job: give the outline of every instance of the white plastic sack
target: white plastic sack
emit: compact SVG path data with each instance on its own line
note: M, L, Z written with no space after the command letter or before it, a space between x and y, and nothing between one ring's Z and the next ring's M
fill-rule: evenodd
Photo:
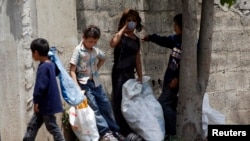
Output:
M204 95L202 109L202 125L203 133L203 137L206 138L208 133L208 125L213 124L225 124L225 116L221 113L211 108L209 102L209 98L206 92Z
M161 106L155 97L152 89L148 82L150 78L151 77L145 76L143 78L143 82L142 84L138 83L136 79L130 79L125 83L123 84L122 93L122 102L121 109L125 119L130 127L145 140L148 141L162 141L164 140L165 132L165 123L162 108Z
M96 121L94 112L91 108L87 103L87 102L86 98L81 104L76 107L71 107L69 110L69 121L73 131L80 141L98 141L99 139L99 135L98 130L96 125Z

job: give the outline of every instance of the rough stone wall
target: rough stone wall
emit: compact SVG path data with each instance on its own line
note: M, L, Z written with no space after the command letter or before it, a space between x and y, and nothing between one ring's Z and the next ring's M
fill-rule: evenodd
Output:
M0 29L1 29L0 34L0 54L1 65L0 69L1 73L0 103L1 129L1 140L16 140L21 138L25 124L26 118L26 104L29 105L29 100L30 90L32 86L32 79L30 82L28 78L33 78L33 71L29 64L33 61L29 61L29 58L25 54L29 55L26 49L29 41L28 41L31 37L30 31L31 23L29 12L32 4L30 0L24 1L20 1L11 0L7 1L0 1L0 14L1 18Z
M210 75L209 81L209 85L207 91L210 97L211 101L211 106L218 110L226 116L226 123L231 124L249 124L250 120L250 108L250 99L249 95L250 91L250 58L249 56L250 50L249 46L250 42L249 38L250 32L250 1L246 0L237 0L237 4L233 5L229 10L227 7L219 5L218 0L216 2L214 25L213 45Z

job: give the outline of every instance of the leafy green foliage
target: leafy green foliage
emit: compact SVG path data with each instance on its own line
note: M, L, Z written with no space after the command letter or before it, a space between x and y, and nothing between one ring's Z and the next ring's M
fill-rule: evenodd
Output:
M229 9L234 3L235 5L236 1L237 0L220 0L221 5L225 6L224 5L224 4L228 4Z
M70 127L69 119L69 115L66 109L64 109L62 117L62 124L65 129L70 129L71 125Z
M71 126L69 122L69 116L68 109L64 109L62 117L62 126L64 129L64 135L68 140L73 141L79 141L79 140L76 136L72 130Z

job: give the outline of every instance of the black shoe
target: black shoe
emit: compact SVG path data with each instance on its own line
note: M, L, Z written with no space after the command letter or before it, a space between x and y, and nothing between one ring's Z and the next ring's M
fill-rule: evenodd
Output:
M126 141L126 139L123 135L118 132L113 132L113 136L119 140L117 141Z

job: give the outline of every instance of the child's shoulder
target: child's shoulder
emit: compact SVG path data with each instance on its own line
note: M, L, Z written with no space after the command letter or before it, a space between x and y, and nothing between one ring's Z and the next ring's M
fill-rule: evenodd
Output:
M100 47L96 46L94 46L91 48L97 51L101 51Z
M81 44L80 44L76 46L75 49L76 50L81 50L81 48L83 48Z
M39 64L38 71L41 72L45 72L43 73L47 72L46 73L50 72L54 72L54 70L57 74L59 70L58 69L58 68L54 62L50 61L45 61L47 62L42 62Z
M46 68L50 67L54 67L56 65L54 63L49 60L48 61L42 62L40 63L39 67Z
M96 54L104 54L103 50L96 46L94 46L93 49Z

